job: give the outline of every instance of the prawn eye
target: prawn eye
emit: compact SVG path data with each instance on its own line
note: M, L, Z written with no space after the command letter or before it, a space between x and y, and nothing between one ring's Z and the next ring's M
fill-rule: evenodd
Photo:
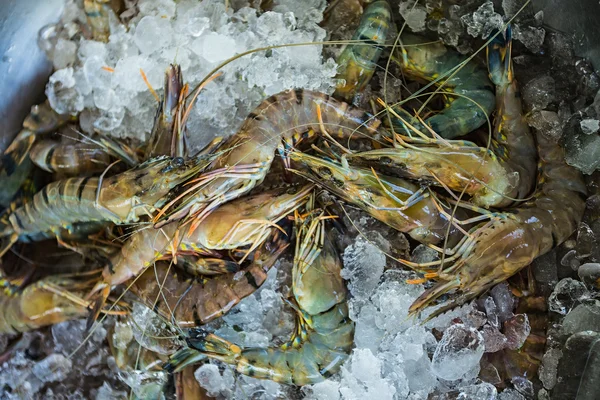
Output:
M329 167L320 167L318 170L319 175L320 175L324 178L331 178L333 174Z
M384 156L380 158L380 163L384 165L391 165L393 162L391 158L386 156Z
M171 165L173 168L177 168L183 166L185 162L185 160L181 157L176 157L171 161Z

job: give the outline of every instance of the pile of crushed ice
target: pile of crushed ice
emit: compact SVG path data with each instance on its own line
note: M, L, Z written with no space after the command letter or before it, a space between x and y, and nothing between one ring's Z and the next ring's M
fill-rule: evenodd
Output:
M257 11L238 1L236 11L227 8L223 0L184 0L175 2L171 0L141 0L137 2L137 14L126 26L111 18L111 33L108 44L82 39L77 23L85 23L85 15L77 1L71 0L67 4L60 24L48 27L41 33L40 42L57 70L50 78L46 93L52 107L60 113L80 113L81 128L90 135L94 130L118 137L144 138L151 131L157 103L145 82L142 73L160 96L162 92L164 72L169 63L179 63L185 80L193 88L216 66L235 55L256 48L275 45L324 41L326 34L318 25L326 4L324 0L303 1L301 8L293 1L274 1L273 11L257 15ZM261 51L242 57L223 67L221 77L206 86L191 114L188 124L191 140L198 146L217 136L225 136L234 132L248 113L266 97L294 86L331 93L337 66L332 58L324 61L320 44Z

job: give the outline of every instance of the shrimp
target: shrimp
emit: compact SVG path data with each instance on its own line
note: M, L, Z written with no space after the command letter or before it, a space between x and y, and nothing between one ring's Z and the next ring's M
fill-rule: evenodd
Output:
M0 181L2 189L0 192L0 205L7 207L32 171L33 165L28 155L38 135L49 133L56 130L65 123L71 120L71 116L65 116L57 114L50 106L48 102L33 106L30 112L23 123L23 128L17 135L0 159Z
M83 0L83 7L89 24L92 30L92 36L94 40L107 42L110 34L109 17L110 13L117 13L122 7L122 0Z
M88 310L84 301L76 296L78 292L64 289L76 284L75 281L57 276L48 277L27 286L22 290L7 280L0 272L0 285L3 289L0 295L0 334L14 334L36 329L68 320L82 317L87 314Z
M220 149L225 155L215 160L209 168L209 171L197 179L197 184L187 188L166 206L155 218L155 227L160 227L171 221L181 219L189 215L195 217L194 228L211 212L221 204L241 196L263 181L274 159L277 149L286 163L285 150L316 133L323 134L322 127L330 127L333 134L344 137L352 137L365 136L376 139L380 121L372 118L364 111L317 92L295 89L276 94L263 101L248 117L238 132L225 142Z
M473 228L469 238L463 242L445 262L452 264L447 267L443 264L437 274L440 281L434 286L423 293L410 307L410 313L416 314L434 303L441 295L455 290L453 300L443 303L442 307L434 311L429 318L436 316L477 296L494 285L507 279L528 265L536 258L546 253L567 239L575 230L581 220L585 206L586 187L580 172L564 163L564 150L541 133L537 131L537 146L541 164L537 191L532 199L521 206L505 212L498 213L489 221Z
M290 160L299 163L300 169L292 171L317 184L349 203L358 207L370 215L397 230L408 233L413 238L423 243L438 243L444 239L450 227L450 235L454 237L458 233L454 226L450 224L450 215L442 213L432 198L428 197L425 190L412 182L398 178L376 174L372 170L357 168L315 157L296 151L289 153Z
M31 160L35 165L44 170L51 173L56 173L62 176L82 176L91 175L101 172L107 168L111 161L110 156L102 146L92 143L62 143L52 140L44 140L35 143L32 148L29 154Z
M404 73L410 77L435 83L448 98L445 109L425 120L425 124L441 136L447 139L452 139L466 134L482 126L493 111L495 106L495 98L492 85L484 69L473 60L469 60L438 42L424 45L423 39L406 33L401 35L402 53L400 58L396 60ZM395 131L406 132L406 125L400 120L391 118ZM425 131L418 121L410 121L420 130ZM453 94L459 95L452 99Z
M498 109L492 139L492 151L476 146L473 142L463 141L432 140L420 147L400 144L393 148L387 148L346 155L348 160L359 165L367 165L394 175L428 182L470 195L472 204L483 207L505 207L513 204L515 199L523 199L532 191L537 169L537 155L532 135L522 113L522 106L517 84L513 77L511 59L511 41L509 28L505 41L498 35L488 47L488 54L490 75L497 86L496 102ZM409 139L400 137L399 143Z
M256 348L243 348L212 334L199 329L192 330L186 339L187 347L174 354L164 369L177 371L183 367L206 357L213 358L234 366L238 372L255 378L272 380L277 382L301 386L322 381L338 371L353 347L354 323L350 320L346 303L347 291L340 274L342 263L330 239L326 234L322 215L318 215L301 224L297 231L296 252L292 273L292 289L297 312L296 329L289 342L280 347Z
M35 195L32 201L15 210L9 217L11 227L3 232L4 236L12 235L14 240L21 235L30 235L40 232L53 232L63 228L68 228L77 222L108 221L119 224L136 221L143 215L160 206L163 198L174 186L185 181L203 169L208 163L209 158L199 157L185 161L181 157L173 158L162 156L143 163L132 169L104 180L100 177L72 178L51 183Z
M365 43L348 44L338 58L337 62L341 66L335 78L341 81L333 95L336 98L351 103L357 94L362 92L372 77L382 52L382 47L385 43L391 20L391 10L387 0L377 0L367 6L361 19L358 27L352 38L353 41L361 40Z
M154 268L148 268L135 282L130 289L145 305L151 308L165 319L170 321L182 328L188 328L205 324L227 313L243 299L256 291L266 281L267 273L284 250L288 247L289 237L277 229L255 252L249 265L240 273L231 272L208 278L198 278L191 280L169 271L168 265L164 263L157 263Z
M120 252L103 271L103 279L95 286L90 295L100 291L102 295L97 299L99 305L108 296L111 287L122 283L136 276L159 259L170 253L176 255L180 252L212 255L211 250L232 250L245 246L251 246L249 252L261 245L271 234L277 223L304 203L313 189L313 185L307 185L301 188L281 188L246 197L223 205L205 219L201 227L190 234L179 235L180 225L171 224L157 230L145 229L135 234L125 243ZM227 263L223 263L223 272L227 272Z

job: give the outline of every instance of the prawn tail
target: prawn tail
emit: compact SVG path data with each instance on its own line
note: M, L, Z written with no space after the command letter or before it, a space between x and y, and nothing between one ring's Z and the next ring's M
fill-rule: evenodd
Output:
M195 349L187 347L184 347L176 352L172 355L167 363L162 366L164 370L169 373L175 373L179 372L188 366L195 364L206 359L207 357L206 355Z
M503 35L495 31L491 34L493 38L487 48L487 58L490 78L495 85L502 86L510 84L513 80L513 71L511 59L512 47L512 32L510 24Z
M242 349L238 346L200 328L196 328L191 330L186 340L187 347L182 348L171 356L168 362L162 368L169 372L178 372L187 366L198 362L205 359L209 356L229 364L235 364L237 359L241 356Z

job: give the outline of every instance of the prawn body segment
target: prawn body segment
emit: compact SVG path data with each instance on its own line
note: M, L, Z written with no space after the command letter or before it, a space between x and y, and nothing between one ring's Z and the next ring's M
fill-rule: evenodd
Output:
M485 124L495 107L495 100L493 86L489 79L485 70L473 60L467 61L467 59L439 42L431 43L425 43L425 39L406 33L401 36L401 54L397 60L404 73L410 77L428 82L435 82L435 86L442 87L441 93L447 95L446 106L442 111L428 118L423 122L441 136L447 139L452 139L469 133ZM399 120L394 120L393 125L397 132L408 133L404 124ZM417 121L410 122L424 133L426 129Z
M336 79L342 80L336 89L333 96L346 102L352 103L355 96L363 91L374 74L377 64L382 52L382 47L385 43L391 22L391 10L387 0L378 0L369 4L364 11L358 27L351 40L362 42L348 44L340 55L337 61L340 66Z

